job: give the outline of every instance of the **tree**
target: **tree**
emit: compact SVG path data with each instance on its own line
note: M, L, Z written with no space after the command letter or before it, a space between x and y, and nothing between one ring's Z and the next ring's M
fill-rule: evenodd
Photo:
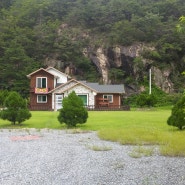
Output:
M31 117L31 113L29 111L27 107L27 103L25 99L23 99L17 92L11 91L8 96L5 98L4 105L5 108L0 112L0 117L1 119L10 121L15 125L17 121L19 124L23 122Z
M84 107L82 99L76 95L76 94L74 91L67 96L69 97L65 97L63 100L62 105L63 103L63 107L64 108L60 109L60 112L58 116L58 120L61 124L64 123L69 127L77 126L75 125L78 124L82 124L86 122L88 117L88 113L85 107Z
M180 32L184 33L185 31L185 16L181 16L179 19L179 22L176 27L178 32Z
M6 90L0 90L0 109L2 107L3 109L4 102L6 98L7 97L9 92Z
M167 124L173 126L178 127L181 131L185 125L185 96L183 96L183 97L179 99L172 109L171 115L170 116L167 121Z

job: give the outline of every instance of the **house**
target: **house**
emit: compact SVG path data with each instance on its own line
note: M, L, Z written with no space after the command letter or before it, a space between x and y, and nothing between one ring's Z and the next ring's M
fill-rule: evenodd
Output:
M78 81L72 78L56 69L52 67L48 67L47 69L41 68L27 75L30 80L30 110L58 110L62 108L62 99L67 96L73 91L83 100L85 106L89 109L119 109L123 106L121 104L122 96L125 94L124 85L101 85L97 83L90 83L83 81Z

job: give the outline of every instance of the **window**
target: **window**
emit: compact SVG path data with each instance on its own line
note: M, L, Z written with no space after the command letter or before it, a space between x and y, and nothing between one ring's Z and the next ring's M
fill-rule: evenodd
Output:
M87 95L77 95L82 99L84 106L87 106Z
M113 103L113 95L103 95L104 100L105 99L108 99L109 103Z
M38 95L37 98L37 103L47 103L47 96L45 95Z
M36 87L39 88L46 88L47 86L47 78L45 77L37 77L36 82Z

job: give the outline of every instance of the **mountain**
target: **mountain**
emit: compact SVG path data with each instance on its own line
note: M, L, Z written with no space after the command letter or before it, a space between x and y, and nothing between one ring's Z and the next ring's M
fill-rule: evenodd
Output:
M29 91L28 81L25 76L40 67L53 66L79 80L96 81L103 83L124 83L132 93L139 91L144 83L147 83L150 67L152 71L152 82L157 86L167 93L180 92L184 89L184 77L182 73L185 69L185 35L176 31L176 27L180 16L185 15L185 0L82 0L2 0L0 7L0 89L16 90L26 97Z

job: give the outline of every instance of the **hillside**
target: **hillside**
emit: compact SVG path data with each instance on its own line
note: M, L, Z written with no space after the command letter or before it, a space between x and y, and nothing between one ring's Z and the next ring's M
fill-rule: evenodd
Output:
M148 70L152 67L152 82L166 92L181 92L184 87L184 78L181 73L185 70L185 35L177 32L176 27L178 20L181 15L185 15L185 0L78 0L1 0L0 9L0 89L16 90L26 97L29 91L28 82L26 75L40 67L44 67L51 65L64 72L68 73L75 78L91 81L98 81L102 83L123 83L137 91L139 86L148 80Z

